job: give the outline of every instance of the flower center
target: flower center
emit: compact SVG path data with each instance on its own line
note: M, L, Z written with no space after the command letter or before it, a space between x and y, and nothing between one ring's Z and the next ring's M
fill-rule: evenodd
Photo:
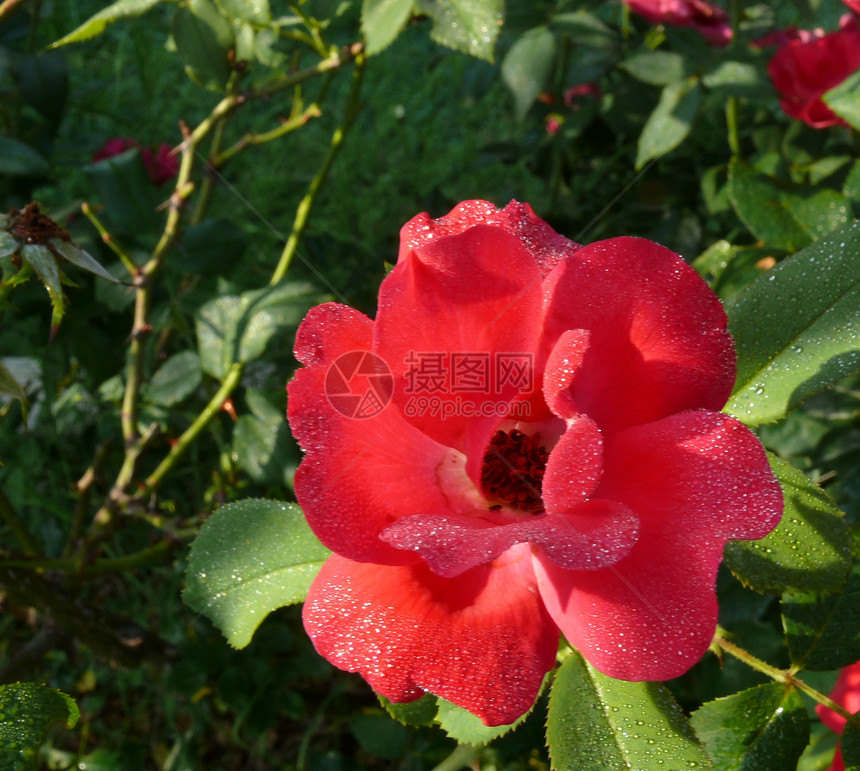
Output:
M499 429L493 437L483 460L481 483L484 493L491 502L490 509L497 510L506 507L530 513L543 512L544 506L541 496L541 486L548 456L547 450L539 443L540 433L530 436L515 429L508 432Z

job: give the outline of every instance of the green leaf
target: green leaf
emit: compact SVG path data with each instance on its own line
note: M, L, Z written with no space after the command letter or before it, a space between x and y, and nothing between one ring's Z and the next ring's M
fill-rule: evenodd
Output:
M735 96L745 98L752 98L770 96L772 87L763 68L747 62L733 61L720 61L716 67L703 75L702 82L705 87L720 94L724 97Z
M180 402L196 390L202 379L202 370L199 356L194 351L184 351L171 357L164 362L145 386L143 390L143 395L149 402L164 406L171 406Z
M855 129L860 129L860 72L855 72L844 80L840 84L823 95L823 100L836 114L847 122Z
M677 83L671 83L665 86L657 106L646 122L639 139L636 165L637 169L641 168L650 160L664 155L679 145L690 131L701 101L701 94L697 83L693 79Z
M238 22L243 22L258 26L269 24L272 19L268 0L215 0L224 15Z
M4 229L0 229L0 259L16 253L22 244L10 233ZM4 227L4 223L0 222L0 228Z
M840 744L845 771L860 771L860 729L852 723L847 723L841 739Z
M567 658L557 674L550 696L547 729L547 739L553 769L557 771L618 771L630 769L677 769L691 767L710 768L711 764L688 721L666 687L659 683L614 680L596 671L575 651Z
M197 314L196 325L202 367L205 372L219 379L225 377L233 363L252 360L262 354L269 339L277 332L287 327L297 326L309 308L323 299L306 283L282 283L275 287L246 292L239 296L226 296L211 300L202 306Z
M50 247L68 261L77 266L87 271L95 274L113 283L118 283L120 282L88 253L86 251L70 242L59 239L54 239L50 241Z
M290 442L283 407L279 408L270 404L260 392L249 388L244 395L253 414L242 415L236 424L233 435L233 449L238 464L256 482L279 484L288 483L297 465L297 460L289 454Z
M716 771L781 771L796 767L799 758L809 742L810 719L803 701L796 691L787 691L783 684L769 683L706 703L691 716L692 725L712 760Z
M17 683L0 686L0 767L5 771L22 771L35 767L35 755L50 728L58 723L73 728L80 716L77 705L73 699L60 691L32 683Z
M161 0L118 0L97 13L72 32L51 45L52 49L69 43L82 41L101 34L108 25L122 19L132 18L141 15L156 5Z
M23 258L33 269L48 291L53 308L54 316L54 323L58 323L64 314L64 300L61 283L61 274L56 258L47 246L34 244L28 244L21 247L20 253Z
M182 236L180 247L181 254L170 260L169 267L175 267L186 273L227 275L239 261L249 242L249 236L234 223L225 219L212 219L190 227Z
M502 0L416 0L419 6L433 21L431 36L437 42L443 45L487 61L492 61L494 48L503 19L504 4Z
M528 31L517 40L505 56L501 68L503 80L514 96L517 116L521 121L547 83L552 70L556 52L556 36L545 27L540 27Z
M636 79L649 84L663 86L683 80L689 74L687 61L681 54L667 51L652 51L635 55L619 63L619 67Z
M801 591L821 591L837 588L843 582L851 560L849 531L841 513L823 490L790 464L769 453L771 467L782 488L785 506L781 522L767 537L756 541L733 541L726 544L724 562L744 584L758 591L780 594L789 589Z
M50 165L42 155L27 144L11 138L0 136L0 174L12 176L40 176L47 175L50 171Z
M355 714L349 718L349 728L357 740L362 750L380 758L393 759L401 758L408 752L408 737L405 727L385 714Z
M387 47L403 30L412 14L413 0L363 0L361 29L367 43L367 54L372 55L378 53Z
M250 499L225 505L209 518L192 544L186 575L187 586L183 594L184 601L194 610L206 616L222 631L230 645L240 649L249 643L254 632L266 615L278 608L303 601L313 579L330 553L316 538L309 528L299 507L293 504L267 500Z
M26 395L24 389L13 376L11 372L6 367L2 360L0 360L0 395L7 396L22 402L26 402Z
M233 29L229 22L210 0L190 0L189 4L178 9L173 18L172 31L178 54L189 76L198 84L214 90L221 90L230 75L229 51L235 44Z
M438 711L437 698L432 694L426 693L415 701L404 703L393 703L383 696L377 693L378 699L385 710L395 719L405 725L422 726L431 726L434 722Z
M860 225L856 224L823 238L762 275L727 307L730 330L737 344L738 370L734 391L724 410L750 425L779 420L809 396L840 381L860 367L860 257Z
M782 605L783 623L792 663L809 671L827 671L841 668L860 660L860 563L856 563L843 586L839 587L839 591L830 593L791 593L783 596Z
M512 724L497 726L487 726L476 716L470 712L441 698L437 698L438 708L436 719L441 727L449 737L462 744L480 745L488 743L508 733L525 720L530 712L525 713Z
M558 14L551 17L550 24L552 29L566 34L575 45L606 51L616 48L619 42L618 36L615 30L608 26L596 16L584 10Z

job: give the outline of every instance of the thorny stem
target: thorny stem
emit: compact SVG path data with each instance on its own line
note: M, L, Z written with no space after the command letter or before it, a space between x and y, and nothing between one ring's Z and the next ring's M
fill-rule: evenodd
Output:
M782 670L770 665L731 642L718 632L713 639L712 644L774 680L801 691L814 700L832 710L860 728L860 714L853 714L827 696L818 691L796 677L793 670Z
M348 130L357 112L359 95L366 61L362 54L356 57L356 64L350 96L343 120L333 133L328 152L319 171L310 184L307 192L297 207L296 215L291 232L284 247L278 264L269 282L271 287L280 282L287 272L307 223L310 212L317 195L342 144Z
M105 227L87 202L85 202L80 205L82 211L99 233L103 241L114 253L120 260L130 275L134 276L138 268L131 259L125 252L116 242Z
M208 423L218 412L225 401L240 382L244 367L244 363L238 362L232 366L219 389L188 429L182 434L156 469L145 479L143 492L154 490Z

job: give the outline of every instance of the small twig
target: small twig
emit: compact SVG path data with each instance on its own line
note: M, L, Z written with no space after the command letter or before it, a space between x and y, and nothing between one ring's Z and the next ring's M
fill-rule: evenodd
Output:
M133 261L118 244L97 216L88 202L81 203L81 209L84 214L98 231L102 240L114 253L120 260L133 278L137 272L137 267Z

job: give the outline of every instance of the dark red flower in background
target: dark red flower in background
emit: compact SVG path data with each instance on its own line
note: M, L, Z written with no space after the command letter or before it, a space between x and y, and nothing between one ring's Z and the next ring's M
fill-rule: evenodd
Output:
M860 661L842 669L830 697L834 701L852 714L860 712ZM841 735L847 722L845 718L820 703L816 708L816 712L821 720L828 728ZM841 752L841 747L837 745L833 761L829 771L844 771L845 768Z
M733 33L728 21L728 16L724 9L717 5L701 0L624 0L631 10L656 24L666 24L694 28L703 35L709 44L717 46L725 46L732 40Z
M142 147L136 140L129 138L114 138L107 141L93 156L93 161L96 162L119 155L128 150L135 148L139 149L146 170L155 185L160 185L176 176L179 170L178 158L171 154L172 149L169 144L163 143L154 151L149 147Z
M438 220L421 214L403 227L398 264L381 284L376 321L335 302L312 308L298 331L295 352L303 365L289 385L289 424L306 454L295 476L295 493L315 534L334 552L313 582L304 609L304 624L318 651L339 668L361 673L374 689L394 702L412 701L428 690L475 713L488 724L511 723L532 705L545 674L554 665L560 631L596 668L615 678L659 681L685 673L708 649L717 621L715 578L726 540L763 538L778 523L782 496L760 444L746 427L720 411L734 386L735 356L721 303L694 271L671 251L641 238L615 238L582 247L560 236L523 204L512 202L502 211L483 201L469 201ZM371 351L394 377L390 404L366 419L350 419L326 397L326 379L332 364L351 351Z
M805 122L814 128L822 128L838 125L849 125L824 103L822 96L860 68L860 29L855 16L847 14L839 30L823 35L816 35L791 41L782 45L768 64L768 72L777 91L781 94L780 103L783 110L791 117Z

